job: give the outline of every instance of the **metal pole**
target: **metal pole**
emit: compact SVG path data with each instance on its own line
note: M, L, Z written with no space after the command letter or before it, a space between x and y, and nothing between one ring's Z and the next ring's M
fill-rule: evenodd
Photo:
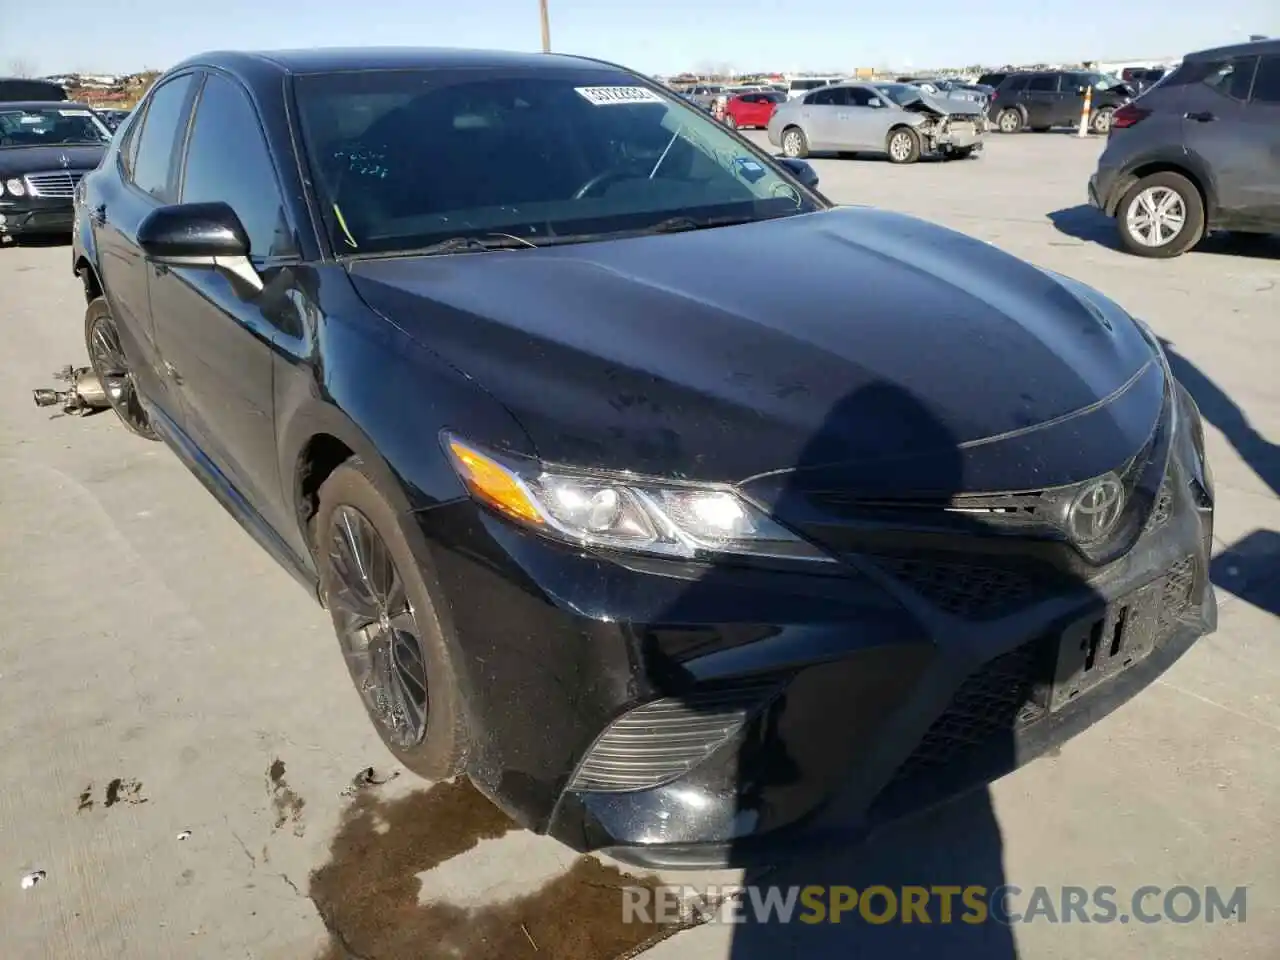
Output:
M550 44L550 35L548 5L548 0L539 0L541 24L542 46L543 53L549 53L551 49Z

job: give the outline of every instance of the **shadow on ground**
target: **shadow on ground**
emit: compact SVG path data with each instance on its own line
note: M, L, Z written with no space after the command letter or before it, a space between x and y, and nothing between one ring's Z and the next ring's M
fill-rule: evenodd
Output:
M1118 251L1122 249L1114 220L1087 203L1050 212L1048 218L1057 231L1069 237ZM1191 252L1263 259L1280 259L1280 238L1271 235L1234 233L1225 231L1215 231L1206 236Z

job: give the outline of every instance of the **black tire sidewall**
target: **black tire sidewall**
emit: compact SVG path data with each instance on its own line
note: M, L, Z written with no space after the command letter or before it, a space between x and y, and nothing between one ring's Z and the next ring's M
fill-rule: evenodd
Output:
M1123 245L1129 252L1145 258L1162 259L1178 256L1194 247L1203 237L1205 225L1205 212L1199 190L1186 178L1172 171L1153 174L1143 178L1131 186L1124 194L1117 208L1116 221ZM1163 186L1178 192L1182 199L1187 214L1182 231L1174 240L1160 247L1149 247L1142 244L1129 232L1127 221L1129 208L1139 194L1154 186Z
M455 667L457 658L446 636L438 605L424 575L421 558L411 546L399 516L379 490L371 471L359 458L352 458L333 472L320 487L318 508L312 527L322 595L328 596L333 585L334 572L328 560L328 547L335 511L342 506L352 507L367 518L386 545L402 579L421 637L428 682L427 730L421 743L406 749L389 740L380 721L359 698L384 744L406 768L431 781L450 778L464 769L469 741L461 687Z
M86 308L84 324L84 342L89 365L94 374L99 380L105 393L106 386L102 379L100 370L96 362L92 342L93 330L97 321L105 316L115 326L117 339L121 336L105 296L98 296L89 302ZM133 424L112 404L110 409L122 426L134 435L153 441L159 441L159 436L146 418L146 414L139 408L144 424L141 429ZM134 390L138 389L135 382Z

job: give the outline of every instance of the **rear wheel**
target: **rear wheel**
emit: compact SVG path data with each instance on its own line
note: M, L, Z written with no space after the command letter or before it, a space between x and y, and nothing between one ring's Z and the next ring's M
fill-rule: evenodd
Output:
M792 126L784 130L781 139L783 155L790 158L806 158L810 152L804 132L798 127Z
M1121 238L1126 248L1136 255L1151 258L1168 258L1180 255L1198 243L1204 232L1204 208L1199 192L1189 180L1174 172L1160 172L1141 179L1126 192L1117 209L1117 221Z
M1023 126L1023 121L1022 114L1016 108L1006 108L999 113L997 120L997 126L1001 133L1010 134L1020 132Z
M85 343L92 370L102 386L111 407L123 425L135 434L149 440L159 439L138 397L135 380L122 347L118 329L105 298L100 296L89 302L85 317Z
M1114 112L1114 108L1110 107L1104 107L1094 112L1090 120L1090 129L1095 133L1101 135L1107 135L1111 129Z
M467 750L468 737L453 658L439 622L431 595L397 514L378 489L367 468L359 458L352 458L333 472L322 485L313 529L322 590L348 669L367 712L385 745L405 767L428 779L445 779L461 771Z
M909 164L918 161L921 151L921 145L919 136L915 131L907 127L898 127L889 132L886 143L886 151L891 162L897 164Z
M736 119L730 114L726 114L724 121L725 125L731 129L736 129L738 125Z

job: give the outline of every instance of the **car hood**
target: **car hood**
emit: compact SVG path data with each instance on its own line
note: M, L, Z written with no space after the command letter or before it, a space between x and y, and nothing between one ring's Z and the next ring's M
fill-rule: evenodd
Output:
M918 88L913 88L910 94L904 94L904 102L898 104L905 110L912 112L930 112L945 116L953 114L973 113L976 100L969 95L941 93L933 94Z
M864 490L883 484L923 492L938 482L930 458L948 456L948 488L1005 489L1074 482L1116 467L1143 444L1157 417L1163 380L1149 343L1135 324L1113 306L1086 303L1062 281L981 241L917 219L869 208L849 207L746 225L529 250L355 261L348 272L364 301L495 396L522 423L544 461L723 482L801 469L826 482Z
M77 171L92 170L99 164L108 145L67 144L63 145L51 145L8 147L0 148L0 175L13 176L39 171L54 171L64 169Z

